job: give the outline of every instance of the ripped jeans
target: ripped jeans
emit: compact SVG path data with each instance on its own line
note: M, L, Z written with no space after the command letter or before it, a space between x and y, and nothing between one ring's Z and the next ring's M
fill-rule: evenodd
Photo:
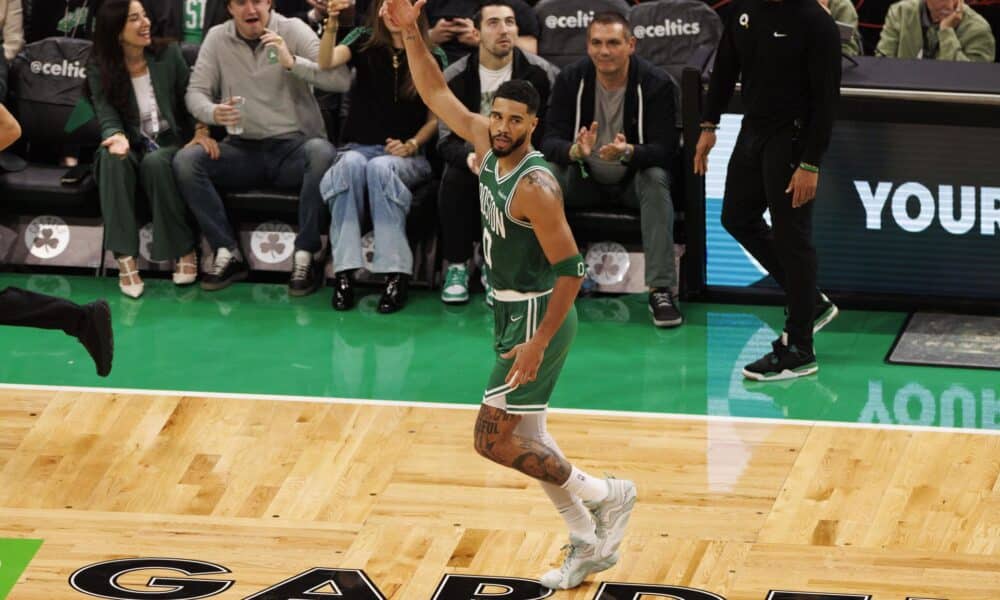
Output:
M406 219L413 198L409 188L431 177L431 166L423 155L402 158L387 154L382 145L347 145L339 151L336 161L322 178L320 185L321 195L331 213L330 241L335 273L364 266L361 242L361 230L366 189L374 230L375 244L372 272L412 274L413 258L406 234Z

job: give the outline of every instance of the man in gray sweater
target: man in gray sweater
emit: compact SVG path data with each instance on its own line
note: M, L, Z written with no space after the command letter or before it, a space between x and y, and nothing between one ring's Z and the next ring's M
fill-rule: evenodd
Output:
M200 283L205 290L218 290L246 277L248 270L216 186L227 189L248 189L257 187L300 188L298 219L299 232L296 240L289 294L299 296L310 294L318 287L321 276L313 258L321 248L320 232L324 207L318 184L335 157L335 148L326 138L322 116L312 88L344 93L350 87L350 74L346 67L323 72L316 63L320 45L318 37L302 20L287 18L272 10L271 0L227 0L227 10L233 18L211 29L201 47L185 98L188 109L199 122L225 126L229 135L220 143L218 152L210 153L197 144L175 154L174 169L180 189L215 254L213 267Z

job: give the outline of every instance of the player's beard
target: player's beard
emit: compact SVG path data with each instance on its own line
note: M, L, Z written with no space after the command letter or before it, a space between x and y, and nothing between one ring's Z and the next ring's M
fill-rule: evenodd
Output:
M527 139L527 134L522 135L521 137L513 141L508 148L501 150L497 149L495 142L496 136L490 133L491 148L495 156L500 158L508 156L523 145L524 145Z

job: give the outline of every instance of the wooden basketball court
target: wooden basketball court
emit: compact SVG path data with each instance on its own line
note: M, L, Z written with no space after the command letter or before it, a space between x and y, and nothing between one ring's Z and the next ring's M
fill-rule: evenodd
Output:
M488 463L471 449L474 409L381 403L354 404L167 395L7 389L0 395L0 538L34 538L44 542L8 598L23 600L86 598L68 582L80 568L114 559L169 558L215 564L229 571L189 577L175 570L148 568L118 576L119 597L193 597L146 585L152 577L231 581L218 598L250 598L269 587L316 568L361 570L386 599L411 600L452 597L437 588L446 574L533 578L560 563L565 527L538 486L523 476ZM691 418L602 415L554 412L549 427L569 457L588 471L632 478L640 496L618 564L575 590L555 592L552 598L589 599L600 596L602 581L693 588L730 600L765 600L772 589L901 600L908 598L995 600L1000 597L1000 435L946 431L886 429ZM364 597L330 587L301 597ZM504 587L486 585L475 598L503 598Z

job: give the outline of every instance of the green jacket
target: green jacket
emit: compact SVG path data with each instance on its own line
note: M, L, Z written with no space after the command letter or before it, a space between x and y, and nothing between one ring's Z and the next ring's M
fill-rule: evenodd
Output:
M889 7L880 39L876 49L876 55L896 58L913 59L931 56L939 60L993 62L995 55L995 41L989 23L969 6L965 5L962 19L956 28L941 30L938 25L930 22L923 0L902 0Z
M152 86L154 90L160 116L168 122L169 128L160 134L160 145L183 145L192 135L194 123L186 108L184 99L190 75L190 71L178 44L170 43L158 55L148 48L145 53ZM142 137L138 115L138 107L133 89L129 95L132 118L129 122L110 103L105 96L98 66L92 62L87 67L87 78L93 104L101 129L101 140L105 139L118 132L124 132L132 149L141 148Z
M857 56L861 54L860 39L860 35L858 32L858 15L852 0L829 0L829 8L831 15L836 22L842 23L850 25L854 28L854 34L850 40L842 43L841 46L842 53L848 56Z

